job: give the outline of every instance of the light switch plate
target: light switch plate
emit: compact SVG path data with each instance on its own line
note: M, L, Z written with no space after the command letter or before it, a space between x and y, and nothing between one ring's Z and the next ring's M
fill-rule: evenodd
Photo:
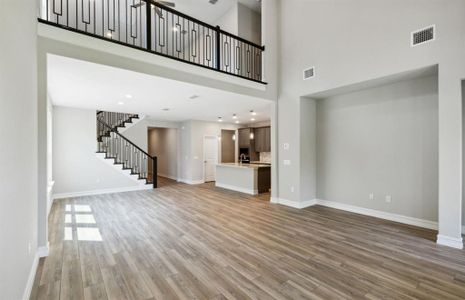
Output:
M284 143L283 146L284 151L285 150L289 150L289 143Z
M289 164L290 166L291 162L290 160L285 160L284 159L283 164L288 166Z

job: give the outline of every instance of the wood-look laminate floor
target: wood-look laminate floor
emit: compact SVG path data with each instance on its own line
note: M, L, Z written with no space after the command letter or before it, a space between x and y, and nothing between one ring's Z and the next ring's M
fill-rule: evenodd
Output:
M214 188L211 184L196 186L170 184L155 190L102 195L59 200L54 203L49 222L50 256L40 262L31 299L325 299L465 299L465 251L439 246L434 243L436 232L318 206L298 210L268 203L261 198Z

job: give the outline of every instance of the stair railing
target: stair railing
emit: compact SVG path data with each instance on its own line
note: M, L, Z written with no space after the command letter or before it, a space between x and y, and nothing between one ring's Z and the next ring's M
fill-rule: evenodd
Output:
M103 120L104 112L97 112L97 137L98 153L105 153L106 158L113 158L116 164L121 164L124 170L130 170L132 175L138 175L139 179L145 179L147 184L153 184L153 188L157 188L157 156L151 156L146 152L122 135L117 130L117 126L111 126ZM111 118L113 120L117 120L116 116Z
M114 0L110 1L84 0L39 0L40 4L39 22L133 48L231 75L258 82L263 83L263 60L265 47L230 33L217 26L209 24L164 5L160 1L148 0Z

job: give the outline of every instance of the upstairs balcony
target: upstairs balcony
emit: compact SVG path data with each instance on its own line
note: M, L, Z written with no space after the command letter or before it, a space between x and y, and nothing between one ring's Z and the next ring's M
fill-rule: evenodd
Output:
M240 37L222 30L219 26L213 26L152 0L41 0L39 22L137 49L173 59L257 82L263 83L263 69L262 64L265 47L246 40Z

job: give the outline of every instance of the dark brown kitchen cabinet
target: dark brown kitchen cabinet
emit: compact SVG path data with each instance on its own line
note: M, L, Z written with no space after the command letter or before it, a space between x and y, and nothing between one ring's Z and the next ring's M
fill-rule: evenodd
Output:
M250 146L250 128L243 128L238 130L239 140L239 148L249 148Z
M260 127L254 129L255 135L254 143L256 152L270 152L271 150L271 132L270 127Z

